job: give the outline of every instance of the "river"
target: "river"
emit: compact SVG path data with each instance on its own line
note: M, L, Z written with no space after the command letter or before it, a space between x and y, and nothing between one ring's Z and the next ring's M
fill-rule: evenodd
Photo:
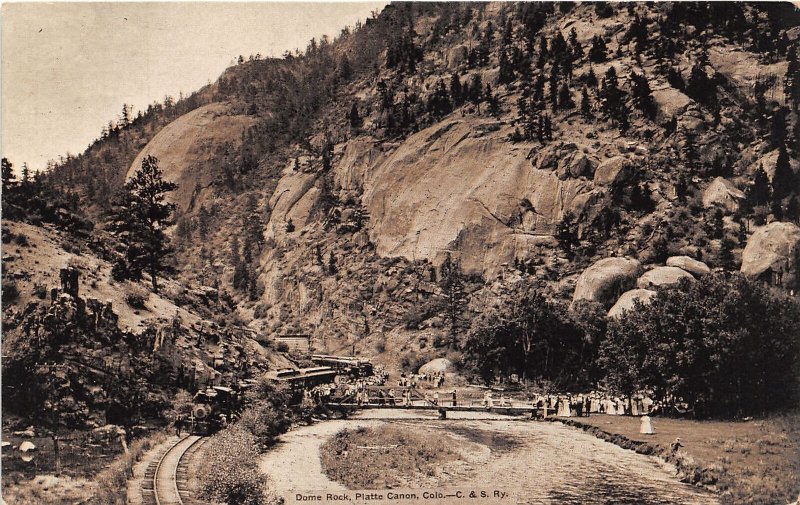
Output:
M448 413L449 420L439 420L425 414L394 410L373 410L363 412L349 420L333 420L298 428L282 436L278 445L266 453L260 463L260 469L270 478L270 488L279 495L288 496L296 491L303 492L314 490L345 490L344 486L328 479L322 471L318 455L319 447L334 434L346 428L371 427L387 423L436 429L455 439L463 438L463 446L479 446L465 462L466 470L452 475L441 485L485 487L489 482L494 487L511 491L518 504L627 504L650 505L685 504L718 504L716 497L707 491L681 483L675 478L674 471L658 459L623 449L575 429L555 423L525 421L509 417L479 413ZM512 442L495 448L492 443L481 443L494 438Z

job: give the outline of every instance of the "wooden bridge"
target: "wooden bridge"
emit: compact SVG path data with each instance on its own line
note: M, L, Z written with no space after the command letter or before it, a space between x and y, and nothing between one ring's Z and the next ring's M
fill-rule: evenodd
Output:
M544 414L544 409L530 404L503 399L492 398L477 402L474 398L460 400L453 397L451 393L443 393L440 398L431 398L415 387L367 386L363 391L351 393L339 398L332 398L325 403L329 408L346 410L369 409L394 409L428 411L437 411L441 418L446 418L446 412L480 412L513 415L527 415L534 417Z

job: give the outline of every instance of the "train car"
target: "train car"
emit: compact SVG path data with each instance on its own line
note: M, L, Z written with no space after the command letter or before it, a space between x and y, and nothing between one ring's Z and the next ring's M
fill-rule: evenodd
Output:
M373 364L368 360L352 356L341 356L314 354L311 358L316 365L329 367L335 369L341 374L350 376L354 378L361 378L373 375L374 369Z

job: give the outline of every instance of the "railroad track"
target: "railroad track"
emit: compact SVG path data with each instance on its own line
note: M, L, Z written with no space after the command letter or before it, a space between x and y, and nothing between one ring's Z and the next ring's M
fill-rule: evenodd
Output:
M142 485L142 493L145 505L194 505L202 503L192 497L187 488L188 477L187 468L191 455L195 452L204 444L206 439L200 436L191 435L182 438L162 453L148 466Z

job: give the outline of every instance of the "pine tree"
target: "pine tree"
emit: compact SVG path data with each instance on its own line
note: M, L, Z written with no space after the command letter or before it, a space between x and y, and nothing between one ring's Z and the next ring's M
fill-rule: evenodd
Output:
M360 128L363 122L359 114L357 104L353 102L348 118L350 123L351 128Z
M552 141L553 139L552 124L551 119L549 115L545 114L543 118L543 137L548 140Z
M598 63L606 61L607 57L607 48L605 42L601 36L595 35L592 39L592 45L589 51L588 56L590 62Z
M163 230L173 223L172 217L175 207L173 203L164 203L166 194L176 189L177 184L164 180L156 158L148 155L142 161L142 166L125 185L125 190L117 204L113 215L110 228L125 246L125 253L116 266L118 275L124 272L123 277L138 279L144 270L150 274L153 292L158 292L157 275L171 270L167 262L172 252L168 238Z
M771 203L770 211L776 221L782 221L784 216L783 208L781 200L775 199Z
M505 50L501 50L499 58L499 73L498 82L501 84L508 84L514 81L514 70L512 65Z
M701 55L700 59L692 68L689 80L686 86L686 94L700 103L712 107L716 105L716 84L707 74L705 68L706 64L703 62L708 58Z
M676 182L675 187L676 197L679 202L685 203L688 189L688 183L685 174L680 174Z
M787 121L788 109L785 107L779 107L773 112L770 124L770 146L774 148L778 148L785 145L787 133Z
M575 103L572 99L569 87L565 84L562 84L559 90L558 97L558 104L561 109L571 109L575 107Z
M573 62L578 60L583 57L583 48L580 42L578 41L576 29L573 27L569 33L568 42L570 50L570 55Z
M453 104L457 107L463 104L464 100L464 92L459 78L457 74L453 73L451 76L450 89L450 94Z
M2 160L2 188L4 192L8 191L9 189L13 187L17 184L16 177L13 171L13 165L5 156Z
M472 103L477 105L481 100L484 90L482 84L481 74L477 74L473 75L471 81L468 92L468 98Z
M591 65L588 72L583 79L586 85L593 88L597 87L599 83L595 73Z
M724 234L723 213L721 209L717 208L714 212L712 219L712 237L716 239L722 239Z
M770 189L769 180L766 173L760 164L759 168L755 171L752 184L748 188L746 195L747 199L752 207L762 206L767 204L770 198Z
M439 284L443 293L445 305L445 318L449 327L450 344L454 344L457 342L458 334L463 325L463 315L466 305L466 296L464 288L464 278L459 262L452 260L449 252L440 268L441 275Z
M566 212L557 227L554 236L558 242L559 246L566 254L568 258L572 258L574 255L574 251L580 244L577 233L578 226L575 217L571 212Z
M335 256L334 255L333 251L330 251L328 261L327 269L329 274L331 275L335 275L338 271L338 269Z
M607 70L602 82L602 86L600 91L601 107L607 118L617 123L622 131L622 122L627 123L627 109L624 103L625 94L618 86L617 74L614 65Z
M21 182L23 186L27 185L30 181L31 177L30 176L30 171L27 163L23 161L21 172Z
M733 271L737 269L733 253L733 248L735 247L735 243L730 238L725 238L721 241L719 259L720 266L726 270Z
M787 98L787 102L791 103L794 110L797 111L800 101L800 63L797 52L797 43L788 49L787 54L787 69L784 80L784 91Z
M580 105L581 115L587 119L592 117L592 111L591 100L586 87L584 86L581 93L581 101Z
M442 80L440 79L435 86L432 94L428 97L427 104L427 109L434 117L439 118L451 112L452 110L452 105L449 99L448 92Z
M500 111L499 105L499 101L493 93L491 86L487 83L484 95L484 100L488 105L490 115L494 116L498 116Z
M781 201L786 197L793 194L797 191L797 177L792 170L790 165L789 158L785 145L782 144L779 148L776 163L775 170L772 181L772 198L776 201Z
M324 265L324 261L322 253L322 249L320 245L318 243L315 248L315 261L317 265L322 266Z
M632 91L632 97L637 108L649 119L655 119L657 112L657 108L648 80L644 74L637 74L635 71L631 73Z

